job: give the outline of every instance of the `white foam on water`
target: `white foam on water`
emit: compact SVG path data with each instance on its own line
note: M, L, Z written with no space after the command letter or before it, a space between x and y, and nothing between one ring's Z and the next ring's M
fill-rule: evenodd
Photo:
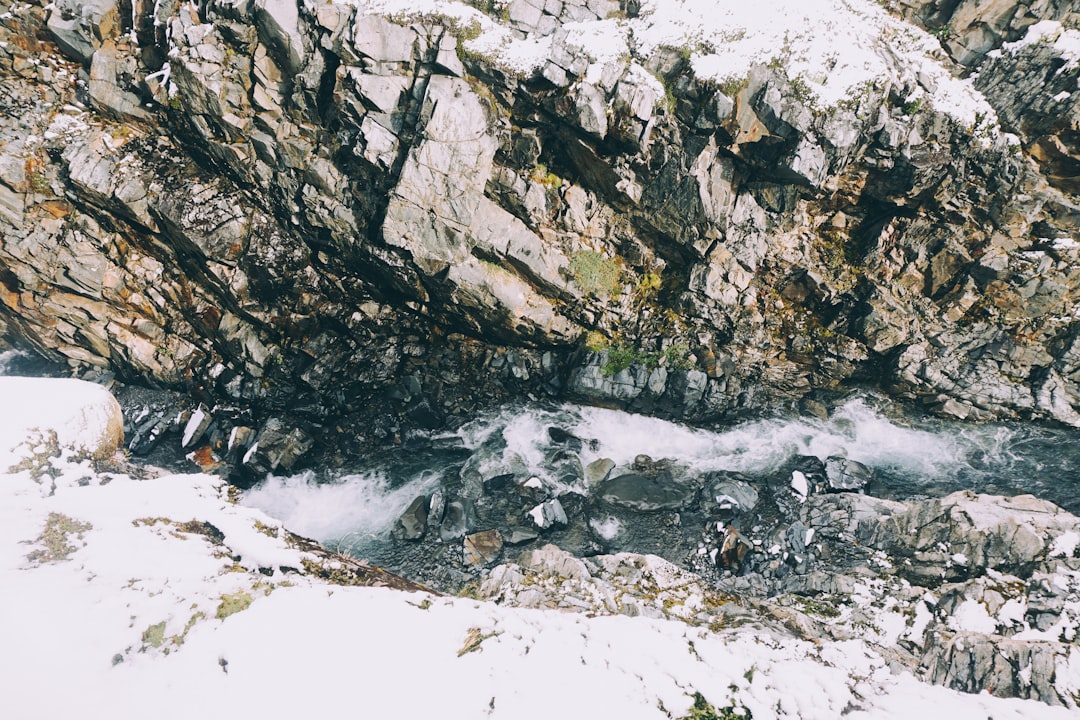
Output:
M844 456L876 468L888 469L918 476L932 476L964 461L965 449L954 437L927 430L902 426L884 416L859 397L844 404L826 421L810 418L761 420L749 422L717 432L698 429L655 418L596 408L582 408L577 412L581 420L572 430L578 436L598 440L596 450L587 447L582 453L585 464L601 457L609 457L619 466L628 466L639 453L655 459L672 458L700 472L722 470L751 473L772 471L795 454L816 456L823 459L832 455Z
M17 350L1 351L0 354L0 375L6 375L8 371L8 365L17 358L25 356L25 353Z
M318 482L315 472L308 471L292 476L270 476L241 496L240 505L256 508L281 521L294 532L333 546L336 542L344 546L351 542L377 538L386 534L403 511L414 498L432 490L438 477L434 474L425 474L398 487L392 487L386 476L380 473L372 472L345 475L335 480Z
M638 455L671 460L695 473L725 470L755 475L775 472L794 455L843 456L867 465L900 493L938 492L978 485L982 478L1009 479L1018 492L1039 490L1057 473L1052 466L1040 473L1037 457L1047 453L1047 440L1027 430L1005 425L965 425L934 420L894 419L882 411L872 397L855 397L837 408L829 418L781 418L751 421L713 432L655 418L602 408L575 406L507 406L483 415L452 433L432 439L459 438L465 447L484 454L477 468L483 477L510 471L538 477L555 494L569 491L588 493L583 483L568 486L548 462L557 445L550 440L549 428L558 427L583 440L579 457L582 467L602 457L616 462L615 475L628 471ZM319 483L311 472L289 477L271 477L245 494L242 503L264 510L297 532L347 548L384 537L405 507L418 495L431 492L439 483L440 470L434 467L403 484L387 479L394 466L388 463L386 471L368 469Z

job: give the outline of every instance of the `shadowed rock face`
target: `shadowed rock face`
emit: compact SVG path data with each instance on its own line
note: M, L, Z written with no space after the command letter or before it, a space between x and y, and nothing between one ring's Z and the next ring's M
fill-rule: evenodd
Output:
M632 52L600 67L560 29L568 22L636 14L638 4L566 3L558 16L518 1L504 20L518 36L551 37L550 56L529 73L516 73L467 44L475 27L439 16L382 17L352 6L262 2L88 4L71 0L47 9L31 5L0 22L0 228L0 328L54 357L192 393L210 405L243 406L260 419L282 412L317 421L405 416L431 427L484 401L529 392L573 397L697 421L872 382L958 417L1021 416L1080 425L1080 341L1076 321L1078 210L1072 165L1075 74L1053 42L982 57L1041 18L1069 20L1067 3L1026 6L980 27L996 27L970 59L946 41L946 50L981 69L978 82L1019 146L909 99L926 80L905 71L834 107L819 107L783 66L757 66L738 84L701 82L678 49ZM931 30L946 20L926 2L902 4ZM1060 70L1053 85L1030 80ZM1023 86L1038 98L1004 90Z

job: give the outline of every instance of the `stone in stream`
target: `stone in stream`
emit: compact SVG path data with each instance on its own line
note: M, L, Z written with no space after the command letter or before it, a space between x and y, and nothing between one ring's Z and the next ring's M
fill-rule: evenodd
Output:
M583 446L583 441L568 431L553 426L548 428L547 433L550 440L553 444L558 445L573 452L580 452Z
M498 492L513 487L516 476L512 473L503 473L486 479L482 482L485 493Z
M537 528L542 531L548 530L554 527L565 527L568 523L568 518L562 505L558 499L552 499L543 502L528 511L527 514Z
M614 461L608 458L600 458L588 464L584 470L584 479L587 487L592 487L602 482L608 478L615 465Z
M691 503L696 495L697 487L686 480L676 480L666 476L654 477L634 473L630 473L607 479L598 485L594 494L607 504L644 512L663 510L673 510L685 507Z
M447 504L444 518L440 528L440 537L443 542L449 542L463 538L476 524L474 503L468 499L462 498L453 500Z
M825 462L826 480L826 491L831 492L859 492L872 480L872 471L864 464L838 456L829 456Z
M404 540L415 541L422 538L426 530L428 515L428 498L424 494L415 498L397 520L392 532L396 538Z
M506 544L513 545L521 545L533 541L539 537L539 533L530 528L519 526L510 527L510 533L509 537L505 539Z
M446 508L446 492L441 487L435 489L430 496L428 507L427 522L428 526L433 527L440 526L443 520Z
M707 475L704 479L706 483L704 494L703 505L710 506L715 504L716 509L740 513L749 512L757 505L759 498L758 492L742 477L733 473L720 472Z
M463 559L466 566L487 565L497 560L503 546L503 538L498 530L488 530L470 535L464 538L463 553Z

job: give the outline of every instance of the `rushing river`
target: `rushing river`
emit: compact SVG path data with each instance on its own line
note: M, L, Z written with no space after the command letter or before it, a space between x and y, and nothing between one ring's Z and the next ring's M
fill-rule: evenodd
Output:
M616 462L616 474L628 468L638 454L675 461L692 473L722 470L755 475L773 472L794 455L845 456L869 466L875 474L867 493L896 500L940 495L960 489L1007 495L1029 493L1050 500L1073 512L1080 512L1080 431L1018 423L966 424L897 413L885 399L859 395L836 408L828 420L807 417L750 421L714 432L620 411L570 405L511 405L474 420L453 433L413 438L401 447L367 459L360 467L326 473L307 472L287 477L271 477L245 494L242 503L263 509L295 531L383 562L381 548L396 518L417 495L430 494L443 484L451 493L465 462L484 478L512 471L519 478L535 476L557 491L588 492L584 486L552 471L550 428L559 427L584 441L577 453L583 467L601 457Z

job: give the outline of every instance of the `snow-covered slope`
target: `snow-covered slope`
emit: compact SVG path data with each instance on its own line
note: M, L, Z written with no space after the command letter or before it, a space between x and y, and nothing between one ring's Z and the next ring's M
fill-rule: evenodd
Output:
M666 718L687 716L695 701L751 713L758 720L775 717L828 718L840 717L1067 718L1071 712L1033 702L964 695L891 673L885 660L860 641L816 644L747 631L695 628L680 622L517 609L488 603L380 588L336 586L314 576L333 560L296 546L277 523L257 510L234 505L220 480L203 474L145 478L94 470L90 463L57 458L30 470L0 475L0 648L5 716L22 719L70 717L135 718L245 717L498 718ZM57 415L78 416L86 407L74 401L63 382L43 384L36 401Z
M741 82L757 63L783 67L789 78L798 78L820 108L830 108L845 100L859 101L867 85L887 86L900 80L916 88L909 102L928 101L936 109L952 116L965 125L996 128L996 113L969 80L956 79L950 74L939 40L917 27L891 16L881 5L870 0L760 0L751 3L709 0L641 0L639 10L631 17L616 9L606 17L563 23L560 29L545 35L542 22L538 31L529 32L525 13L514 12L523 5L545 6L545 2L495 2L494 6L511 21L508 26L463 3L450 0L351 0L351 5L404 18L443 17L462 29L465 49L483 54L509 71L525 75L540 70L552 56L553 42L588 55L593 62L585 81L598 83L606 65L617 66L632 59L642 63L665 47L686 54L697 78L722 85ZM570 4L546 3L565 12Z

